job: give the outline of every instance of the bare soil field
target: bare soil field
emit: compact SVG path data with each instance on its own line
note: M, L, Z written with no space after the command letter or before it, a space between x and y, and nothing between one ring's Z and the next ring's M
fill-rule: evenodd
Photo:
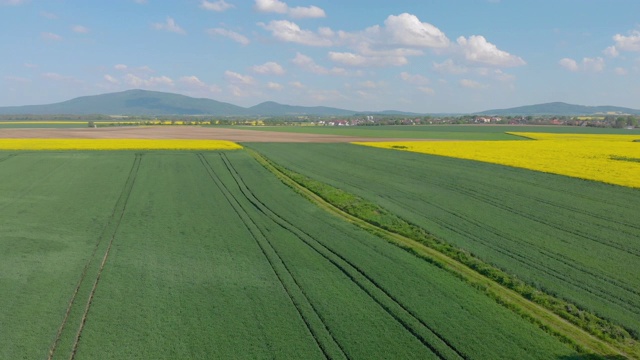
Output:
M118 127L96 128L40 128L18 129L0 129L0 138L77 138L100 139L121 139L125 138L136 139L206 139L225 140L237 142L280 142L303 143L336 143L362 141L407 141L412 139L378 138L296 133L274 132L224 128L185 126L151 126L147 127Z

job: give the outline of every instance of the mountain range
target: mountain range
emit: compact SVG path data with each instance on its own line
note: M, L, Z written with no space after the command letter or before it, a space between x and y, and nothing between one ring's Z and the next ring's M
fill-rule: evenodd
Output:
M322 106L311 107L303 106L285 105L270 101L247 108L228 103L205 98L196 98L177 94L136 89L119 92L98 95L78 97L70 100L53 104L0 107L0 115L15 115L19 114L46 115L62 114L69 115L88 115L92 114L113 115L149 115L153 116L172 115L252 116L294 116L307 115L330 116L348 116L358 114L374 114L416 116L421 114L390 110L379 112L362 112ZM480 115L580 115L611 114L640 114L640 110L611 106L589 106L575 105L559 102L555 102L505 109L490 110L474 113Z

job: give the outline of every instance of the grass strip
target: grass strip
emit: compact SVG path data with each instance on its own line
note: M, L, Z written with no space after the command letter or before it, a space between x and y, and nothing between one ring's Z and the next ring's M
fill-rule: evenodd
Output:
M578 351L617 357L623 356L640 357L640 351L634 338L623 328L583 310L575 305L547 294L500 270L476 258L468 252L441 241L423 229L370 202L341 190L281 167L255 151L245 148L254 158L288 185L323 208L355 224L420 257L449 271L484 292L498 302L539 326L544 330L566 342L573 344Z

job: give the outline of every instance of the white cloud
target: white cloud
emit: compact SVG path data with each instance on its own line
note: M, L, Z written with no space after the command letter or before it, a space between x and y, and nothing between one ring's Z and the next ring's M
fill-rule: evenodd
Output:
M255 2L254 9L260 12L267 13L272 13L287 14L293 18L322 18L326 17L325 11L317 6L299 7L290 8L286 3L278 0L256 0Z
M486 86L476 81L468 79L463 79L459 81L459 83L460 85L466 88L477 89L485 88Z
M268 88L272 90L276 90L278 91L283 89L283 85L275 82L268 82L267 87Z
M436 27L428 23L420 21L417 16L408 13L404 13L396 16L392 15L387 18L384 23L384 28L375 26L366 30L368 32L373 34L378 33L382 36L387 38L393 44L423 48L441 48L448 47L450 42L444 33Z
M579 67L576 61L572 59L568 58L564 58L559 61L559 64L567 70L575 72L579 70Z
M263 28L270 31L274 37L282 41L288 42L292 42L310 46L328 46L332 45L332 41L326 37L327 32L326 29L322 30L318 33L311 31L302 29L295 23L285 20L277 20L269 22L268 24L259 23Z
M254 79L251 76L245 75L230 71L225 71L225 74L224 72L225 77L230 83L242 85L250 85L254 83Z
M167 17L167 19L165 23L153 23L152 25L154 29L158 30L162 30L175 33L182 34L186 34L186 31L179 26L172 17Z
M170 78L166 76L152 77L146 78L140 77L130 73L129 73L124 76L125 83L131 86L137 87L152 88L156 88L171 87L174 85L174 81Z
M117 70L123 71L127 70L128 66L124 64L117 64L113 67Z
M214 36L218 35L226 37L243 45L248 45L250 42L248 38L243 35L236 32L221 28L214 28L206 30L208 34Z
M349 66L401 66L408 63L408 59L403 56L366 56L349 52L329 52L329 57L332 61Z
M614 72L618 75L627 75L629 71L621 67L616 67L614 70Z
M407 72L401 72L400 74L400 78L404 81L411 84L420 85L425 85L429 83L429 80L425 77L421 75L417 74L411 74Z
M515 76L511 74L505 73L501 70L500 69L496 69L495 71L494 69L493 76L498 80L504 82L510 82L515 80Z
M615 45L617 49L624 51L631 51L635 52L640 51L640 31L634 30L629 33L629 36L625 36L620 34L616 34L613 38L616 44Z
M316 6L310 6L308 7L298 7L290 8L288 14L293 18L323 18L327 16L324 10Z
M24 63L23 65L28 68L35 69L33 68L38 68L38 65L37 64L29 63Z
M564 58L559 61L559 64L566 69L573 72L583 71L590 72L599 72L603 70L605 66L605 62L603 58L599 57L595 58L588 58L584 57L581 63L569 58Z
M314 60L307 56L300 53L297 53L295 58L292 61L295 65L303 69L315 74L324 75L330 74L335 75L347 75L347 71L345 69L336 67L329 69L317 64Z
M183 76L179 78L179 82L186 85L193 87L206 87L206 84L199 79L198 77L194 76Z
M267 62L261 65L256 65L252 67L252 70L256 73L266 75L272 74L273 75L282 75L286 72L285 71L282 67L282 66L275 62Z
M276 0L256 0L255 2L254 9L260 12L271 13L278 13L283 14L288 11L288 5L282 1Z
M212 2L204 0L202 0L201 3L200 7L206 10L214 11L218 12L222 12L234 7L234 6L228 3L223 0L214 1Z
M72 31L76 32L77 33L87 33L90 31L89 28L86 27L81 25L76 25L72 27Z
M605 66L605 62L603 58L599 57L595 58L584 58L583 61L583 67L584 71L599 72L603 70Z
M525 65L526 63L523 59L519 57L498 49L494 44L488 42L483 36L477 35L471 35L468 39L462 36L457 39L457 43L461 49L466 59L471 62L475 62L493 66L512 67Z
M48 41L60 41L63 39L62 36L58 35L54 33L48 32L42 32L41 34L41 38Z
M299 89L303 89L307 87L299 81L293 81L288 84L295 88Z
M105 74L104 77L104 79L110 83L114 84L118 84L121 82L114 77L108 74Z
M467 67L456 64L452 59L448 59L441 63L433 62L433 69L438 72L452 74L462 74L468 72L469 69Z
M616 48L615 46L610 46L608 47L601 52L606 55L614 58L619 56L619 52Z

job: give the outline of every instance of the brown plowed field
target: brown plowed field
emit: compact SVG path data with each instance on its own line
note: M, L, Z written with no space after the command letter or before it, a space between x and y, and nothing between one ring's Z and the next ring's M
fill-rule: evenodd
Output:
M0 129L0 138L78 138L101 139L120 139L124 138L139 139L204 139L227 140L237 142L301 142L330 143L364 141L408 141L412 139L374 138L313 134L262 131L224 128L189 126L151 126L147 127L117 127L95 128L54 128Z

